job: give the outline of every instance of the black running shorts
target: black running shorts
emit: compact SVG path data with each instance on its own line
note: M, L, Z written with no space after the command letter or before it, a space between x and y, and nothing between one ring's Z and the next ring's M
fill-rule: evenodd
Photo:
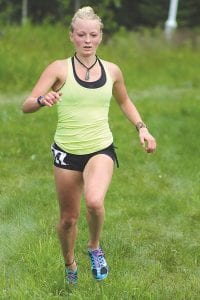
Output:
M84 169L86 165L90 158L98 154L104 154L109 156L117 165L117 167L119 166L117 156L116 154L114 145L112 144L106 148L92 153L83 155L79 155L68 153L63 150L55 143L51 146L51 149L53 153L54 161L54 165L57 167L65 169L78 171L83 172Z

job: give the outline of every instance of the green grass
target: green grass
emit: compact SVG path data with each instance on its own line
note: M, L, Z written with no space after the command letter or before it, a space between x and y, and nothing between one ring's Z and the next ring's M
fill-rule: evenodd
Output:
M21 103L47 61L56 58L58 48L53 28L49 28L56 49L47 49L45 54L39 51L48 36L39 28L30 28L19 37L20 42L13 51L3 55L8 67L0 84L2 92L0 98L1 143L0 154L0 212L1 216L0 231L0 299L24 300L29 299L100 299L128 299L155 300L180 299L188 300L199 299L200 291L199 283L200 269L200 168L199 149L200 83L198 51L186 45L172 47L164 45L162 38L148 36L142 37L135 34L123 34L108 41L99 51L105 58L118 62L125 73L129 93L159 143L156 154L148 155L142 150L135 130L123 116L115 102L111 102L110 123L113 131L121 168L116 169L106 200L106 220L102 239L102 243L110 268L110 276L103 282L97 283L92 279L86 248L88 235L86 222L84 201L82 201L81 217L79 221L79 234L76 247L76 256L79 267L79 285L74 289L67 289L64 283L63 264L55 228L58 218L58 210L54 185L50 147L56 125L56 109L43 109L37 113L24 116L21 111ZM30 47L27 54L28 41L22 48L20 43L34 37L38 36L36 51ZM9 72L12 79L12 72L18 70L17 81L7 82L8 87L3 89ZM34 67L32 72L22 63L16 62L18 57ZM8 30L10 36L19 33L20 28ZM10 50L11 42L1 41ZM127 40L131 37L132 48L127 46ZM10 70L8 62L14 60L15 56L15 60ZM129 48L124 58L125 47ZM60 35L62 29L55 28ZM20 55L16 56L17 48ZM61 49L58 56L63 54ZM22 74L22 68L26 75Z

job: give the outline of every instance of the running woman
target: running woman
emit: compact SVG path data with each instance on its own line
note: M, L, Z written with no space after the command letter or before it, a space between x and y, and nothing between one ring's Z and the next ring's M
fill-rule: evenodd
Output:
M74 46L75 52L71 57L55 61L46 68L23 105L23 113L29 113L34 112L46 106L51 107L57 104L58 114L58 121L52 148L54 159L54 174L60 209L60 218L58 226L58 232L65 264L66 278L67 282L71 284L77 283L78 277L78 271L75 256L75 245L77 234L77 223L80 212L80 201L83 194L87 210L87 219L89 231L88 251L93 277L97 280L104 280L108 275L109 269L102 249L99 244L105 217L104 200L113 174L114 164L118 163L113 143L113 136L108 123L108 116L110 100L113 95L125 115L138 131L140 142L148 153L154 152L156 148L156 141L147 128L135 106L128 96L121 70L117 65L99 58L96 53L98 47L102 40L103 22L91 7L83 7L76 12L72 20L70 30L70 39Z

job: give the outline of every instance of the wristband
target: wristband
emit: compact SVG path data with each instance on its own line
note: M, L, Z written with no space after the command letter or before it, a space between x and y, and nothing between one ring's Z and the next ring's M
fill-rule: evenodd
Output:
M41 106L45 106L46 105L42 103L41 100L41 99L45 97L42 96L39 96L37 99L37 104L38 102L39 106L43 107Z
M139 133L139 130L142 128L147 128L147 126L142 122L137 122L136 124L136 128Z

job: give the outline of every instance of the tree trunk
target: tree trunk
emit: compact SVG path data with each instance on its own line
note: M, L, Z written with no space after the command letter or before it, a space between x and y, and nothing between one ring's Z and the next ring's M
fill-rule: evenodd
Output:
M22 25L25 25L27 23L28 17L28 0L22 0Z
M81 0L74 0L74 8L75 12L79 9L81 4Z

